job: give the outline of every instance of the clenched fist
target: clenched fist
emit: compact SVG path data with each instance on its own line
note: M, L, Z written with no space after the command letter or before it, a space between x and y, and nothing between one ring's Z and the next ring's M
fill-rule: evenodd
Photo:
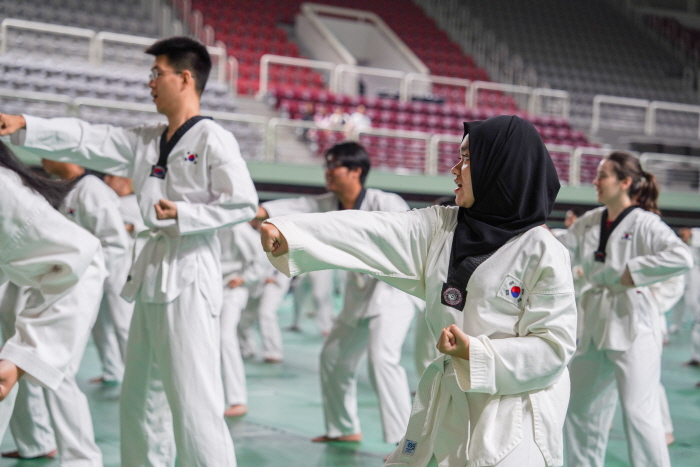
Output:
M0 136L10 135L21 129L26 127L26 123L25 118L21 115L14 115L4 114L0 113Z
M469 360L469 336L464 333L457 325L453 324L443 329L436 346L441 353Z
M261 241L264 251L269 252L275 257L283 255L288 252L288 244L286 239L282 233L272 224L266 223L261 226Z

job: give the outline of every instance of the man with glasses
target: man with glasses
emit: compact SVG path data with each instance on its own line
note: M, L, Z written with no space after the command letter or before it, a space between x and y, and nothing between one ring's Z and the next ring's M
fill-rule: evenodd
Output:
M364 274L348 273L343 307L324 343L320 359L322 393L326 430L324 435L314 438L313 442L328 442L333 441L356 442L362 439L356 399L357 368L364 357L368 355L370 379L378 395L384 439L388 443L398 443L405 432L411 410L411 397L405 370L400 364L401 350L412 320L416 306L410 296L385 283ZM369 156L362 146L354 142L341 142L325 152L325 173L327 193L322 195L270 201L262 204L258 209L256 220L296 213L324 212L347 209L402 212L410 209L399 195L363 187L370 168Z
M132 178L142 216L149 230L140 235L147 240L131 270L121 295L136 303L127 347L126 364L120 407L122 466L173 465L176 446L178 464L185 466L236 466L231 437L223 417L223 391L220 373L219 338L219 316L222 299L220 259L220 246L215 233L218 228L250 220L254 216L258 198L237 142L233 135L211 120L200 116L200 98L211 70L211 59L204 45L185 37L174 37L156 42L145 51L155 57L148 84L157 110L168 118L168 124L152 124L126 129L102 125L91 125L81 120L65 118L51 119L0 114L0 135L12 135L13 143L40 150L43 158L72 162L110 174Z

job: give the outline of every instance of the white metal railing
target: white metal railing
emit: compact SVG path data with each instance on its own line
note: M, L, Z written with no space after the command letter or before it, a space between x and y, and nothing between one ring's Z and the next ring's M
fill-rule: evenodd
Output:
M439 147L440 143L448 143L461 144L463 138L454 135L440 134L436 134L431 136L428 146L428 160L426 160L426 174L438 174L439 154L440 154ZM458 155L459 154L455 154L455 161Z
M600 95L594 96L591 129L591 134L596 134L600 130L601 120L601 107L604 105L613 105L618 107L622 107L642 109L645 111L649 108L650 101L643 99L626 98L614 96Z
M154 105L83 97L73 99L60 95L45 93L0 89L0 98L49 102L63 105L65 116L81 116L81 109L89 107L139 112L150 115L157 114ZM312 122L282 118L268 118L262 116L214 111L204 112L219 121L251 124L258 127L262 136L263 149L263 160L269 162L278 162L278 155L276 150L277 128L286 127L342 132L344 127L320 128ZM677 188L679 180L687 183L690 188L697 189L699 181L695 179L700 173L700 161L696 157L653 153L645 153L639 156L643 167L659 175L660 182L671 188ZM455 135L373 128L354 133L349 137L357 139L362 135L425 141L425 148L423 173L430 175L438 174L439 163L441 151L439 147L441 143L459 144L463 138ZM580 186L582 162L585 156L594 156L593 165L614 150L610 149L579 147L573 147L565 145L547 145L549 152L569 154L569 186ZM668 164L666 180L652 164L659 162ZM590 164L589 169L594 170Z
M329 62L282 56L270 54L264 54L261 58L258 98L262 98L268 93L269 79L269 69L271 64L286 65L314 69L328 71L330 75L329 82L334 82L335 76L336 64Z
M700 192L700 158L692 156L674 155L646 152L639 156L640 163L645 171L653 173L657 178L659 184L672 189L675 191L681 188L688 188L692 191Z
M424 164L423 173L428 174L437 174L437 155L433 156L430 151L430 143L432 135L426 132L385 129L379 128L370 128L355 133L354 137L358 139L363 135L384 137L402 139L425 141Z
M261 59L258 98L262 98L269 90L270 74L269 69L270 65L275 64L294 66L324 70L329 72L329 92L342 92L342 75L349 73L354 73L393 78L399 81L399 95L401 101L411 101L411 85L417 81L429 82L466 88L465 106L470 107L475 107L479 90L486 89L525 96L527 103L526 107L531 114L553 114L568 118L570 109L568 92L556 90L482 81L472 81L464 79L416 73L407 73L400 71L369 67L363 67L323 61L296 58L270 54L265 54ZM555 112L546 112L541 102L545 98L559 99L560 104Z
M522 106L530 110L533 97L533 93L534 89L526 86L480 81L474 81L469 88L469 92L467 93L465 106L470 107L476 107L478 103L478 91L482 89L498 91L525 96L528 105Z
M289 128L309 130L343 132L343 126L335 126L324 128L317 126L314 122L277 117L269 120L267 127L265 142L264 159L267 162L280 162L279 154L276 149L276 144L278 137L277 133L279 128Z
M467 94L472 81L467 79L440 76L427 74L415 73L407 73L402 83L400 91L400 100L405 101L410 101L412 96L412 84L416 81L428 82L434 84L442 84L457 87L463 87L465 90L465 94Z
M649 104L647 109L645 127L645 134L651 136L657 135L657 111L660 110L670 111L682 113L689 113L698 115L700 118L700 106L658 101L654 101ZM700 123L698 123L697 137L700 138Z
M335 72L332 79L329 84L329 90L334 93L353 94L353 92L346 92L346 87L343 78L346 74L365 75L387 78L397 79L399 82L398 88L400 88L406 77L406 73L401 71L376 68L343 64L335 65Z
M564 182L568 185L572 186L572 179L575 170L573 162L573 156L575 149L573 146L567 145L547 144L546 147L550 153L564 154L568 155L569 170L567 175L569 179Z
M570 97L569 92L561 90L557 90L545 88L535 88L532 92L532 97L530 101L531 105L529 112L534 115L545 114L559 114L568 120L570 115ZM543 103L545 99L550 99L560 103L558 104L559 112L546 112L545 107Z
M70 114L73 101L70 97L55 94L32 91L28 91L5 89L0 89L0 98L4 97L14 99L42 102L47 102L64 105L66 114Z
M22 20L11 18L6 18L0 24L0 33L2 37L0 41L0 54L6 54L8 42L8 29L19 29L45 33L49 33L66 36L82 38L88 40L88 60L94 56L95 38L95 31L88 29L64 26L46 23Z
M698 115L699 119L698 128L696 134L700 139L700 106L660 101L650 101L642 99L625 98L613 96L601 95L595 95L593 102L593 112L591 126L591 133L595 134L600 130L603 118L602 115L602 106L607 105L611 105L623 108L632 108L644 111L644 123L636 126L643 129L644 134L648 136L655 136L658 132L658 110ZM619 120L616 125L620 125Z
M8 38L8 29L20 29L43 33L48 33L66 36L83 38L88 41L88 55L87 60L93 65L98 66L102 64L104 60L106 42L146 47L154 43L158 39L107 32L98 32L88 29L70 27L38 22L19 20L11 18L6 18L0 24L0 54L7 54ZM226 68L228 64L226 49L222 45L206 47L212 57L212 61L215 67L214 78L221 83L226 83Z
M105 49L105 42L117 43L124 45L136 45L144 47L148 47L154 43L155 39L129 35L107 32L100 32L95 35L93 55L90 59L90 61L94 66L101 66L104 59Z

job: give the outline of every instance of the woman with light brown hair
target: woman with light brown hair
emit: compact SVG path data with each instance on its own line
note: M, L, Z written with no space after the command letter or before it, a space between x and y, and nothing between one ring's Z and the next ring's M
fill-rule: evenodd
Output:
M614 391L616 384L620 395L631 463L633 467L651 466L665 467L670 465L659 405L661 338L658 304L648 286L683 273L693 265L689 249L660 218L657 203L659 191L655 177L642 169L637 158L627 152L614 152L600 162L594 183L598 199L604 206L588 212L560 239L570 250L573 262L581 266L585 280L590 286L582 295L579 304L583 327L577 350L570 366L572 390L565 428L568 467L603 467L608 434L615 407Z

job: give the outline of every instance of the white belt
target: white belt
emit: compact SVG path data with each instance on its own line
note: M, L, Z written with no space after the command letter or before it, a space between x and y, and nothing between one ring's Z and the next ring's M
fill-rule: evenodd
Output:
M470 421L469 408L464 392L460 389L455 376L450 357L442 354L430 364L421 377L414 401L406 435L394 452L390 455L385 466L399 466L426 465L434 453L439 461L448 458L457 465L466 465L468 460L467 449L469 445L470 429ZM459 426L465 432L452 434L464 441L462 445L463 449L455 449L461 452L435 452L435 438L443 420L450 415L457 415L463 419ZM448 408L452 410L451 414L446 413ZM452 404L447 403L451 397Z

